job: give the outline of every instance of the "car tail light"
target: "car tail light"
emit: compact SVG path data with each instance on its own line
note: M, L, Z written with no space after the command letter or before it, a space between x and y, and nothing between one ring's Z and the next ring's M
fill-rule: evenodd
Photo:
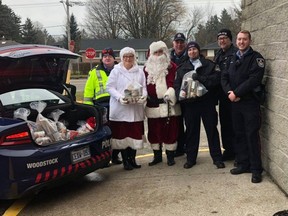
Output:
M17 133L8 135L6 135L2 136L0 140L0 146L7 146L23 144L31 143L32 141L30 137L29 132L25 131Z

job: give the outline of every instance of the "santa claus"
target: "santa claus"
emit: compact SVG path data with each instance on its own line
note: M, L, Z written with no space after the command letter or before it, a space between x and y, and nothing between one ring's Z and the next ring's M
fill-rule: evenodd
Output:
M148 135L147 139L151 145L154 153L154 160L148 164L152 166L162 162L162 146L166 149L167 161L168 166L175 165L174 156L177 145L178 129L181 112L180 105L176 103L177 101L173 86L176 73L176 64L170 61L169 53L166 44L162 41L158 41L152 43L149 47L149 56L144 68L146 79L148 96L145 111L148 121Z

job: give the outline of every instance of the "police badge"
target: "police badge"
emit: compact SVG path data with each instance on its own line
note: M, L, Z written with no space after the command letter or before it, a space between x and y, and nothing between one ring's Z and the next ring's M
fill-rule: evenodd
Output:
M259 67L264 68L265 64L265 60L262 58L257 58L256 60Z

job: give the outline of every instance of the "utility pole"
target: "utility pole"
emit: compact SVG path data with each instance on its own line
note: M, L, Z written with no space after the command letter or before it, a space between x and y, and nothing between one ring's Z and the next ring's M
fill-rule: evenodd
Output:
M66 24L67 38L67 42L68 48L69 50L69 46L71 41L70 22L70 16L69 7L72 7L74 5L81 6L85 6L86 4L86 2L72 1L69 2L69 0L64 1L64 0L59 1L63 4L66 14L67 18Z
M65 3L63 0L59 1L63 4L66 14L67 19L66 23L67 39L67 45L69 50L69 45L71 40L70 25L70 18L69 7L73 6L69 3L69 0L65 0L67 1Z

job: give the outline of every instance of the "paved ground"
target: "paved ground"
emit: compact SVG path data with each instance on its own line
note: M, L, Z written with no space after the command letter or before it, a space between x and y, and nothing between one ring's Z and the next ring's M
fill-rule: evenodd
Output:
M168 167L165 159L163 163L152 167L148 167L148 162L152 160L152 155L147 155L147 153L152 151L148 149L144 150L145 155L138 156L137 161L143 165L141 169L129 171L125 171L121 165L114 165L107 169L100 170L88 176L81 183L77 182L76 189L71 190L71 186L63 191L56 190L48 192L53 199L39 196L30 203L19 215L54 215L87 215L110 216L163 216L181 215L204 216L214 215L225 216L271 216L276 212L281 210L288 209L288 199L271 180L264 172L263 182L259 184L253 184L250 182L251 174L244 174L236 176L231 175L229 171L233 166L232 162L226 163L226 169L218 169L214 166L206 149L202 147L197 160L197 165L192 168L187 170L183 168L185 157L176 158L176 165Z

